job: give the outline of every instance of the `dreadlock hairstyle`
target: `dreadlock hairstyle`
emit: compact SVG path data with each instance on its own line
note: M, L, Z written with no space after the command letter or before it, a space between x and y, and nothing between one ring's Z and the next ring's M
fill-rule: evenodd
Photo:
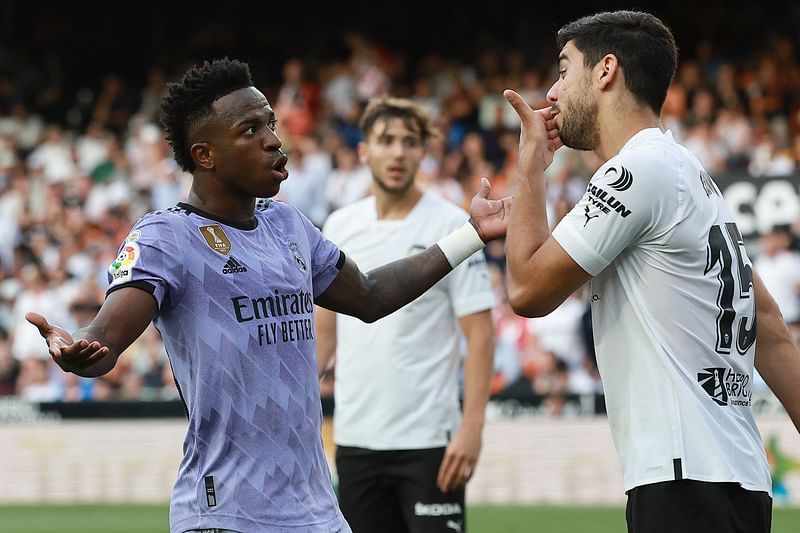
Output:
M189 133L211 116L213 112L212 105L214 101L236 90L253 86L249 66L245 63L225 58L205 62L188 70L179 82L168 84L168 94L162 99L160 121L167 135L167 139L174 152L175 160L182 169L192 173L196 167L190 151Z

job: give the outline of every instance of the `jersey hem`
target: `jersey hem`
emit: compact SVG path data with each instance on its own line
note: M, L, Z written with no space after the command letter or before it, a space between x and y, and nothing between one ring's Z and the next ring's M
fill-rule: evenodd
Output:
M757 492L765 492L771 497L773 496L771 482L766 488L758 483L739 480L732 478L723 478L714 476L692 475L694 474L684 472L681 480L688 480L712 483L736 483L746 490ZM624 492L627 493L635 488L651 484L672 481L676 481L674 477L666 477L661 476L654 478L647 478L629 483L625 484Z
M276 533L283 533L287 531L294 531L312 533L329 533L333 531L332 527L338 527L338 531L350 531L345 528L345 522L340 516L327 521L298 524L286 524L259 522L235 515L215 514L204 517L189 517L170 524L170 533L183 533L187 531L209 529L226 529L236 531L258 531L264 533L272 531Z
M425 450L446 448L449 442L445 439L438 441L415 445L401 444L403 445L373 445L354 443L354 441L338 441L334 439L335 445L351 448L358 448L370 451L416 451Z

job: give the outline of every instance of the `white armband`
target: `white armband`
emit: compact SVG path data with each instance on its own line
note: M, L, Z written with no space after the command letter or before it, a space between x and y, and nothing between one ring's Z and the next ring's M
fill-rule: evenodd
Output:
M441 239L436 243L444 254L453 269L459 264L476 252L484 248L485 244L472 224L468 221L461 226L446 236Z

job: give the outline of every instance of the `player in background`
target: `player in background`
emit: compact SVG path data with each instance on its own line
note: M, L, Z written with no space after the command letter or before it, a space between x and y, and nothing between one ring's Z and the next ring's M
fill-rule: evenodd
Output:
M384 532L441 532L464 531L464 489L473 472L478 459L494 354L494 330L490 312L494 302L483 253L477 252L407 307L370 325L323 309L317 311L319 368L324 371L332 355L336 354L334 433L341 510L355 533ZM359 146L360 159L371 169L374 195L331 213L322 232L347 255L366 268L375 268L420 252L461 225L469 217L462 209L432 193L421 192L414 179L430 137L437 134L425 110L410 100L381 98L370 101L360 121L364 141ZM464 363L464 414L461 420L458 379L461 331L466 339L467 354Z
M173 492L170 510L170 532L204 531L329 533L350 531L335 500L320 437L321 413L315 349L314 304L373 322L414 300L490 239L503 235L511 199L488 201L488 180L474 200L471 220L423 252L365 274L299 212L288 204L271 200L288 176L273 111L263 94L254 87L246 64L224 58L190 69L180 82L171 84L162 105L163 123L179 166L193 174L193 185L187 201L169 209L144 215L135 225L109 269L110 286L104 304L90 325L72 334L32 312L26 316L46 340L53 358L63 370L87 377L101 376L113 368L119 356L153 320L162 335L189 420L182 460Z
M651 14L621 11L585 17L563 27L558 33L560 77L547 94L551 107L534 111L513 90L505 93L522 120L517 191L507 239L509 301L516 312L526 316L544 316L589 280L595 341L611 431L623 469L629 532L769 532L771 519L771 484L764 447L751 411L751 387L754 363L800 429L800 355L774 302L751 266L739 231L716 185L694 156L660 128L660 111L676 68L677 52L671 31ZM590 180L583 198L550 234L546 218L544 172L560 145L593 151L605 162Z

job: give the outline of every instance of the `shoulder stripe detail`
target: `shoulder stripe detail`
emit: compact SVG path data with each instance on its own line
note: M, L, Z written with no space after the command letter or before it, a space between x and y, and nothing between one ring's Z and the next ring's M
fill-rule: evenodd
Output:
M106 296L111 293L119 289L129 287L134 287L149 293L150 294L154 294L155 290L155 286L150 283L146 281L140 280L135 280L129 282L114 286L109 288L106 293Z

